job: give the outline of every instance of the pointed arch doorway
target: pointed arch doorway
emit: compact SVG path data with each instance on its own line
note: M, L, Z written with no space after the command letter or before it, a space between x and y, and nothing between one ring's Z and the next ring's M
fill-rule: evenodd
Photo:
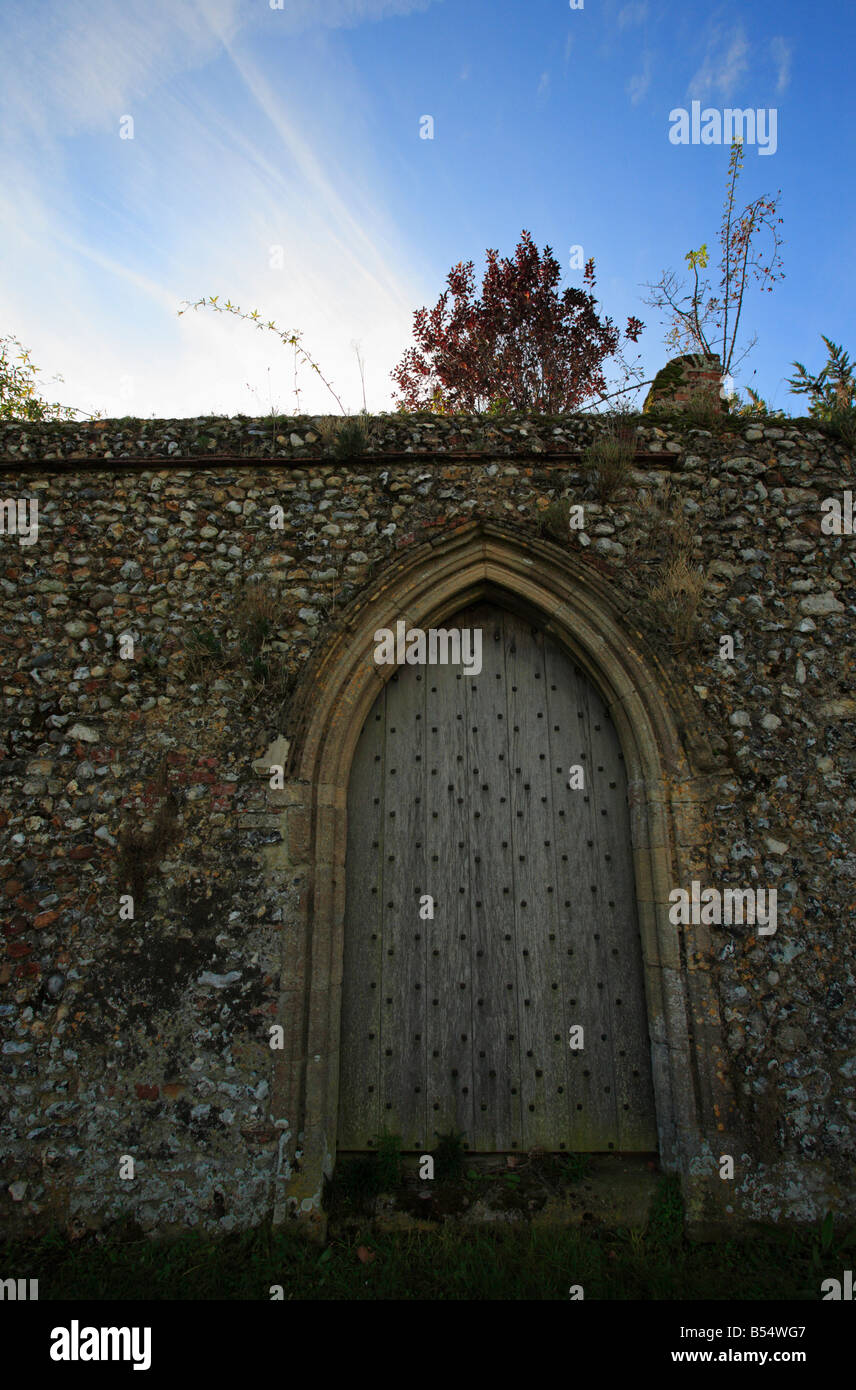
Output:
M275 1055L271 1107L280 1130L273 1220L302 1219L308 1232L324 1232L323 1185L342 1147L338 1136L342 1067L350 1065L342 1028L349 829L348 792L358 741L391 671L374 663L374 632L404 617L410 627L446 626L465 605L486 601L512 611L549 637L593 683L615 726L626 766L633 864L660 1162L665 1171L680 1171L685 1195L696 1215L717 1199L722 1185L710 1183L714 1155L734 1139L737 1112L724 1058L708 927L675 928L670 919L670 892L674 884L706 873L709 833L707 810L715 783L702 768L712 764L703 724L685 688L676 685L636 626L628 599L584 557L497 520L481 519L406 549L347 610L335 631L306 668L289 712L287 732L275 739L256 769L285 760L285 786L269 795L282 838L266 855L269 874L287 893L283 919L280 1011L285 1047Z
M524 616L483 600L445 620L443 626L481 632L481 671L447 665L399 666L376 698L358 740L349 782L338 1124L338 1152L370 1150L383 1129L401 1135L403 1150L420 1152L435 1145L435 1135L456 1130L472 1153L523 1151L654 1152L657 1136L641 946L636 907L626 777L619 739L604 702L587 675L559 645Z

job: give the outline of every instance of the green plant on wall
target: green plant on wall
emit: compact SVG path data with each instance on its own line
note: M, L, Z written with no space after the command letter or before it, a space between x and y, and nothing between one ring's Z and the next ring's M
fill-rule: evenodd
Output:
M828 353L827 361L816 376L810 374L801 362L793 362L796 372L787 382L793 394L809 395L809 413L811 417L827 424L851 449L856 443L856 377L848 354L842 347L821 334Z
M610 500L626 483L635 452L635 429L625 420L619 418L609 420L607 428L597 436L587 449L583 461L583 467L589 474L597 498L603 502Z
M188 636L184 654L186 679L204 682L217 675L232 671L251 683L251 696L263 689L284 701L292 690L296 674L294 658L287 658L273 644L277 629L290 628L297 616L298 603L292 596L282 597L260 581L247 582L242 580L233 610L234 614L232 628L220 633L205 628L192 629Z
M318 433L323 443L332 450L334 456L339 460L361 457L377 439L377 425L363 412L355 416L335 417L327 416L319 417L317 424Z
M817 375L810 374L802 363L796 361L792 364L798 371L787 381L792 393L808 395L810 399L809 412L811 417L822 420L830 420L837 412L856 408L856 379L853 366L847 352L824 335L820 335L828 351L827 361Z
M74 408L47 401L39 392L39 368L32 362L30 353L13 334L0 335L0 420L53 421L73 421L77 416L85 413ZM99 418L93 414L86 418ZM62 377L57 375L56 380L61 381Z
M704 573L699 567L693 564L689 552L681 552L668 560L661 568L649 593L650 602L658 619L662 624L677 649L683 650L690 646L698 632L701 602L705 585Z
M213 669L220 669L225 662L226 654L220 638L210 629L193 629L188 637L185 652L185 670L189 679L197 679Z
M647 591L647 603L655 619L676 650L685 651L695 642L700 627L702 602L705 586L705 573L694 561L695 537L686 512L682 495L673 491L668 482L656 491L646 491L640 496L638 513L642 528L633 547L637 561L643 563L650 574Z
M787 417L782 409L774 409L757 393L752 388L746 387L748 400L744 402L736 391L727 398L726 403L731 414L743 418L751 419L756 418L783 419Z
M282 617L283 605L276 595L260 583L246 584L237 608L235 624L238 632L240 649L245 656L258 657L263 651L266 641L271 637L276 621Z

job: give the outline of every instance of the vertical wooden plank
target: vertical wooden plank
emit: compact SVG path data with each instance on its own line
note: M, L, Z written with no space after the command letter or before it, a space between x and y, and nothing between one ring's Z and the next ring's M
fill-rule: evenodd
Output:
M609 817L609 802L618 791L610 792L602 754L606 742L604 705L593 685L586 681L585 723L587 756L587 788L592 820L593 854L592 878L596 891L594 898L597 907L596 926L593 933L599 1001L598 1026L592 1038L593 1078L606 1103L608 1097L614 1114L608 1148L617 1150L620 1144L619 1095L616 1083L617 1052L625 1050L625 1040L620 1033L621 1024L614 1002L616 991L611 979L612 970L610 951L615 948L614 938L610 945L612 915L617 909L621 914L625 930L629 921L624 904L617 908L618 903L615 873L617 862L610 853L607 859L604 847L604 833ZM632 886L632 864L628 864L623 878L622 891L626 891ZM629 859L629 842L623 854ZM641 990L641 973L635 985ZM622 938L621 951L628 944Z
M383 833L383 761L385 737L385 692L381 692L368 716L356 747L348 791L348 813L340 1068L339 1125L338 1144L341 1149L364 1149L379 1128L382 952L381 924Z
M387 684L385 767L385 803L382 989L381 1116L384 1128L401 1136L403 1149L423 1149L427 1141L425 1074L426 1049L425 1018L427 923L419 920L419 893L432 893L425 874L424 747L426 670L402 667Z
M616 1113L610 1061L600 1041L608 1022L606 979L599 951L599 909L595 818L591 792L591 756L588 719L589 683L563 652L550 643L546 657L552 763L554 824L557 846L558 901L560 905L565 1019L564 1035L567 1052L569 1148L573 1151L606 1151L616 1136ZM568 1029L573 1025L583 1026L585 1047L580 1051L568 1047ZM584 769L584 791L569 788L569 767L580 766Z
M564 1119L565 1107L557 1088L563 1084L564 1058L554 1037L563 1024L556 940L556 919L552 822L547 763L549 744L543 635L509 613L504 619L508 713L507 717L511 791L516 927L521 1106L524 1148L551 1147L557 1142L557 1104Z
M472 987L470 909L472 893L469 877L469 828L466 809L469 758L464 717L466 704L462 689L463 675L459 667L439 665L426 666L426 789L428 868L438 906L428 935L429 947L427 978L427 1074L429 1142L433 1143L435 1133L447 1133L453 1128L465 1134L465 1142L472 1147L473 1129L472 1058Z
M470 756L468 811L470 827L470 855L473 1015L473 1150L483 1152L503 1152L522 1145L519 1048L518 1042L512 846L507 742L503 726L507 721L505 666L501 611L483 604L458 616L454 624L482 630L482 672L466 678L467 734Z
M589 702L592 767L592 801L597 832L598 875L600 904L599 926L602 938L609 1014L608 1050L612 1065L617 1124L616 1149L625 1151L656 1150L657 1138L641 949L636 906L625 771L618 736L599 694L592 688Z

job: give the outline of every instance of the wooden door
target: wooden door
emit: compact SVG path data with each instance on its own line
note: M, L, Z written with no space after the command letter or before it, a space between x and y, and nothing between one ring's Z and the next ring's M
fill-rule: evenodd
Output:
M470 1150L654 1151L657 1141L624 769L617 734L594 687L568 656L524 619L482 603L444 622L443 627L482 629L482 670L477 676L451 665L398 666L369 715L358 743L349 786L345 940L340 1071L339 1150L366 1150L383 1129L401 1135L405 1151L432 1148L436 1134L462 1130ZM569 768L584 768L585 790L569 789ZM569 1047L569 1029L583 1026L583 1049Z

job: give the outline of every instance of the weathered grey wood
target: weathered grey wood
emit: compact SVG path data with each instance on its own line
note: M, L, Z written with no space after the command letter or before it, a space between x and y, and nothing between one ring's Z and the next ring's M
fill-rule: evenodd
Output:
M566 1123L566 1101L558 1091L562 1066L553 1035L563 1026L556 941L555 897L554 866L546 757L549 747L542 636L521 619L508 614L504 618L508 712L517 938L517 971L522 1113L524 1148L549 1147Z
M508 755L504 741L496 738L499 713L507 720L507 697L502 612L483 604L455 618L456 624L482 629L482 671L466 681L468 730L470 749L470 851L472 899L474 1034L473 1069L474 1088L473 1149L480 1152L506 1151L522 1145L519 1036L517 1005L512 835Z
M601 698L568 656L518 616L481 603L445 621L445 627L482 627L482 670L477 676L452 666L401 667L379 698L359 739L350 785L339 1147L361 1149L384 1127L401 1134L405 1149L433 1147L437 1133L457 1128L474 1151L652 1149L657 1145L623 765L618 740ZM586 1029L583 1053L568 1049L568 1027L576 1022ZM585 769L585 792L568 788L569 767L579 762ZM421 894L434 897L434 920L419 920Z
M472 1134L472 1026L470 960L470 903L468 827L465 807L468 765L461 669L456 666L426 666L426 717L428 748L428 826L429 870L439 903L432 926L428 964L428 1138L433 1147L436 1134L455 1131Z
M601 1038L608 1029L607 987L598 943L598 895L602 890L597 877L595 810L592 795L592 763L587 712L593 691L569 661L555 648L547 653L552 765L561 768L562 787L557 786L554 800L560 897L565 914L564 976L566 993L566 1047L569 1026L583 1025L585 1045L582 1051L568 1047L570 1146L575 1151L604 1150L616 1140L617 1118L608 1060L604 1056ZM585 789L576 791L568 786L572 765L584 768Z
M603 963L608 989L608 1037L603 1049L609 1054L615 1098L618 1136L615 1145L618 1150L653 1150L658 1147L643 980L641 949L635 899L632 862L625 848L631 842L624 767L617 734L599 694L592 690L588 705L591 754L593 762L592 800L597 828L598 880L600 904L599 922Z
M385 717L385 697L382 691L368 717L357 746L351 772L347 836L346 887L340 1065L340 1112L338 1142L342 1149L364 1149L379 1127L381 1024L381 985L382 951L380 906L383 890L382 828L384 783L383 764Z
M408 670L394 675L387 686L385 768L385 807L382 990L382 1045L380 1054L382 1127L401 1136L404 1148L423 1148L427 1137L425 1075L427 1044L425 1014L427 929L432 925L419 919L419 895L430 893L425 874L424 814L425 672Z

